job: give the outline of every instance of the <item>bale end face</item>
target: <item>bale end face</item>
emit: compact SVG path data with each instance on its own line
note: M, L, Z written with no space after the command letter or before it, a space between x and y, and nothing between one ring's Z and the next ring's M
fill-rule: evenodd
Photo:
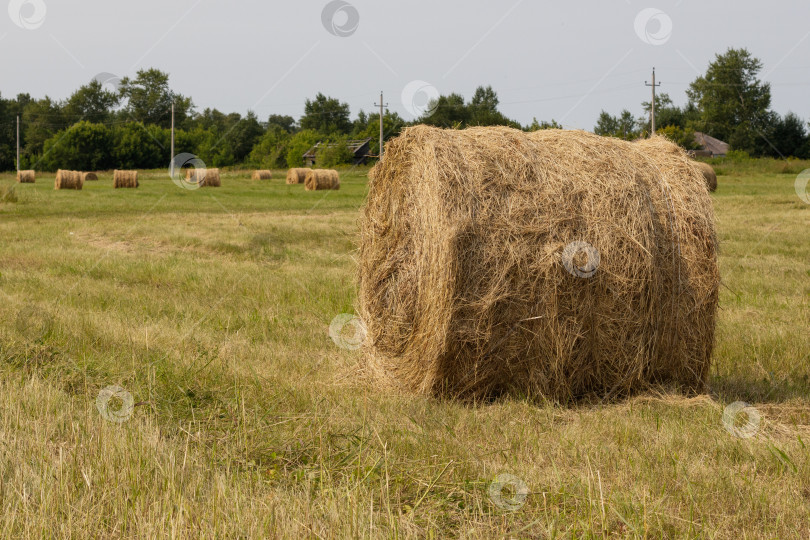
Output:
M267 180L272 178L272 171L268 170L255 170L252 174L251 178L254 180Z
M305 182L306 174L311 169L305 168L291 168L287 171L286 180L286 184L302 184Z
M507 128L472 128L460 131L415 126L387 144L386 158L371 170L368 198L362 215L358 276L358 310L366 328L365 356L369 371L387 383L412 392L482 400L508 391L563 402L588 396L610 397L634 392L658 384L672 384L701 391L710 366L719 284L712 204L701 176L681 149L662 138L632 143L575 131L549 130L527 133Z

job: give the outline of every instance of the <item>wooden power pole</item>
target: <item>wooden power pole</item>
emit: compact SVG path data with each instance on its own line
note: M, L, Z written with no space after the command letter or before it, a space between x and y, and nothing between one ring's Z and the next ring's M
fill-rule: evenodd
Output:
M652 81L653 82L649 83L645 81L645 85L652 87L652 98L650 111L651 125L651 130L650 137L654 136L656 131L655 124L655 105L656 87L661 85L660 83L656 84L655 73L655 69L653 66L652 75Z
M171 128L170 151L171 155L170 174L173 179L174 175L175 143L175 128L174 107L174 103L172 100L171 113Z
M382 160L383 150L383 143L384 135L383 126L384 108L389 105L383 101L383 93L381 90L380 99L380 103L374 105L380 107L380 111L379 124L380 128L379 139L379 159Z
M17 114L16 121L16 159L17 177L19 181L20 163L20 118Z

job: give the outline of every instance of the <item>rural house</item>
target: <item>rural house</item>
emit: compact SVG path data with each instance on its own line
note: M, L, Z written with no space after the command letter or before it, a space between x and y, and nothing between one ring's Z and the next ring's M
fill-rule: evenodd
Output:
M370 143L371 139L367 138L360 140L350 140L345 143L325 143L319 142L312 147L302 156L304 161L305 166L314 166L315 164L317 151L323 146L328 147L334 147L345 144L353 156L352 163L355 165L364 164L369 156Z

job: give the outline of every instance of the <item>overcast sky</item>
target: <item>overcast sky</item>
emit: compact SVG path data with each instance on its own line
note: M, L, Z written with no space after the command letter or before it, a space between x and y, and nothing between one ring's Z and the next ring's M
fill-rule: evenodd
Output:
M170 73L172 89L193 99L199 111L210 106L226 112L254 110L263 121L271 113L302 115L304 100L319 91L350 103L353 118L361 108L369 112L382 89L390 108L410 121L431 92L457 92L469 98L478 85L492 85L498 94L504 114L521 122L556 119L566 127L592 129L602 108L614 114L626 107L638 116L650 90L644 84L655 65L661 91L669 93L677 105L685 102L685 87L704 70L714 55L731 47L745 47L764 62L763 79L772 84L772 108L782 114L790 110L810 120L810 2L793 0L759 1L658 1L638 0L551 2L533 0L477 1L310 0L287 1L235 0L82 0L78 2L47 0L10 0L7 16L0 16L0 93L7 98L25 91L36 97L64 98L102 72L132 77L139 68L155 67Z

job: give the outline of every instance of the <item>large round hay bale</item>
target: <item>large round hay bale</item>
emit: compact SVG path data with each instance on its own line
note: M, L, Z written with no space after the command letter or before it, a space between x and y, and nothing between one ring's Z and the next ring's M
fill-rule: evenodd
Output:
M114 188L136 188L139 186L138 177L138 171L128 170L114 170L113 176L114 184Z
M716 174L713 168L708 163L702 162L695 162L700 170L705 180L705 183L709 191L714 192L717 188L717 179Z
M35 183L35 170L21 170L17 172L16 181L20 183Z
M78 171L61 170L60 168L57 172L54 185L56 190L69 189L81 190L83 186L82 174Z
M305 176L305 190L309 191L318 190L336 190L340 188L339 174L336 170L320 169L309 169Z
M272 170L254 170L251 177L254 180L266 180L272 178Z
M86 181L97 181L98 177L96 173L94 172L83 172L82 174L82 178L83 182Z
M218 168L213 168L197 169L191 168L186 170L186 182L193 184L198 184L198 187L221 187L221 182L220 173Z
M305 182L305 179L307 172L312 169L306 168L291 168L287 170L286 181L287 184L301 184Z
M713 208L699 172L680 148L661 137L633 143L579 131L545 130L529 133L507 128L472 128L461 131L415 126L387 144L385 157L370 173L369 193L360 224L358 309L367 331L364 347L370 373L401 389L429 394L478 399L509 392L563 402L588 396L613 397L661 383L701 390L708 372L713 345L719 282Z

